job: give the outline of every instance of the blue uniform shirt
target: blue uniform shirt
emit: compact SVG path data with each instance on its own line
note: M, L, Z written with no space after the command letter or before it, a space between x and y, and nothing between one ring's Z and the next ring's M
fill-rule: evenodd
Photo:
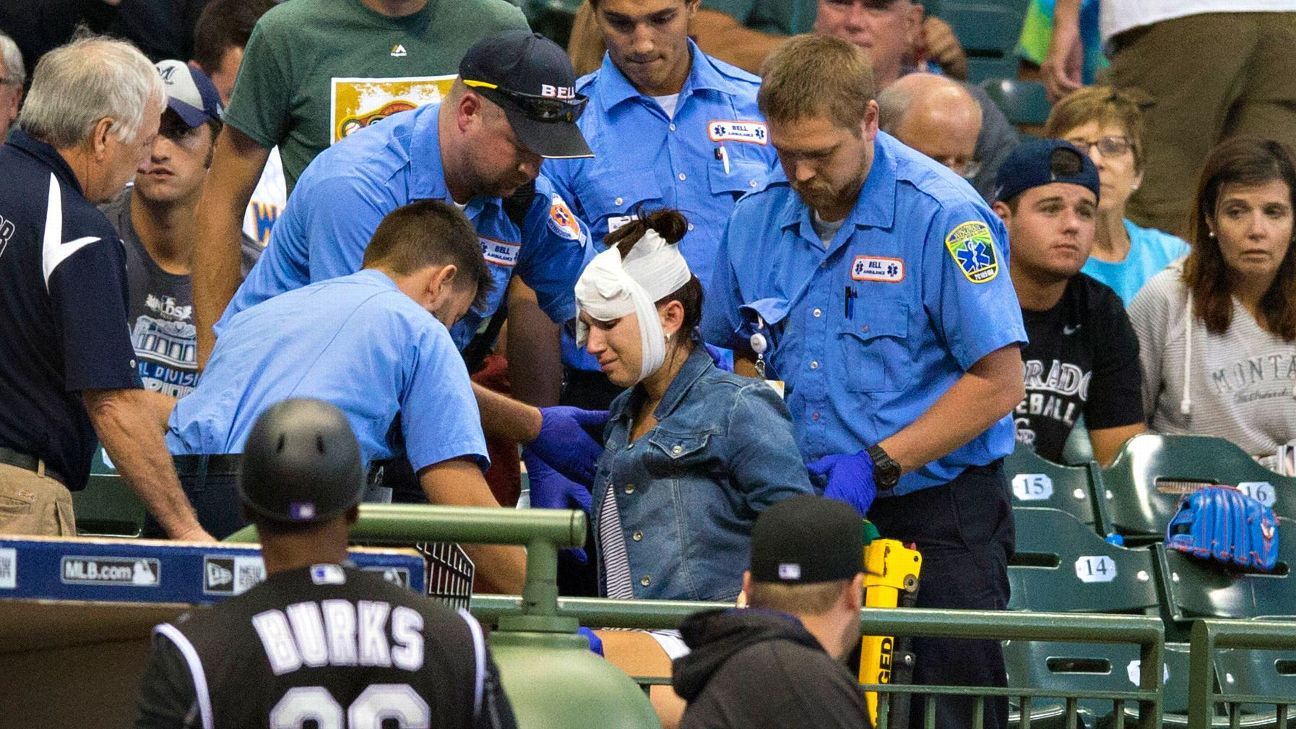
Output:
M478 411L466 369L445 327L395 286L384 273L369 269L343 277L313 284L282 295L222 320L212 358L195 391L180 399L169 420L168 446L173 454L239 454L256 419L270 405L291 397L313 397L332 403L345 413L358 438L365 463L405 453L415 471L432 464L463 456L475 457L483 468L489 463ZM399 415L399 431L392 428Z
M630 220L638 209L677 208L689 219L689 229L679 246L693 272L705 286L709 281L724 226L738 197L762 187L777 163L756 98L760 78L704 54L690 39L691 69L677 100L674 116L670 118L653 97L640 93L606 54L601 68L577 81L577 90L591 99L578 124L596 157L546 161L544 171L561 195L572 204L577 216L588 223L595 240L601 242L610 231ZM569 335L564 338L564 360L597 371L595 359L579 353Z
M277 224L270 244L234 297L222 320L282 292L361 270L364 251L383 217L397 207L425 198L453 202L445 183L437 122L441 104L432 104L395 115L351 135L318 155L299 179ZM588 233L546 179L536 181L537 194L525 218L523 232L507 217L500 198L479 196L470 201L464 211L480 235L483 253L495 284L483 312L469 312L451 332L458 347L466 346L480 325L504 300L509 279L515 271L536 291L541 308L557 323L575 316L574 285L586 261Z
M704 314L703 331L708 341L721 346L739 346L740 305L754 304L770 327L768 362L785 382L799 447L807 461L834 453L853 453L879 442L915 421L979 359L1005 346L1026 341L1019 305L1008 273L1007 233L973 188L952 173L884 133L877 134L873 163L854 208L827 249L812 227L810 210L784 179L739 202L725 232ZM902 477L894 493L900 494L947 483L968 467L988 464L1013 450L1013 420L1006 415L992 427L952 453Z
M53 147L15 129L10 142L0 147L0 246L0 445L43 460L73 491L85 487L97 438L80 395L86 389L129 389L141 387L127 321L125 254L119 237L106 218L85 197L73 171Z

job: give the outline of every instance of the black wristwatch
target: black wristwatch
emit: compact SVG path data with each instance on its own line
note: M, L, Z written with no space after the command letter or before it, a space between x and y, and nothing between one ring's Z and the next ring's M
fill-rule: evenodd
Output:
M873 462L873 472L876 485L879 490L888 490L896 486L903 470L901 465L890 457L880 445L874 445L866 450Z

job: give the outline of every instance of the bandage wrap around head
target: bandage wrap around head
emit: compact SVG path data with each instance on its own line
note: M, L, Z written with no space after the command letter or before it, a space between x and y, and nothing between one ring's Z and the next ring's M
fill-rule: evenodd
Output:
M635 313L639 322L642 350L641 368L637 382L655 371L665 362L666 343L655 303L688 283L692 275L677 246L668 242L650 228L623 259L618 249L613 247L594 257L575 285L575 295L580 308L591 317L600 321L610 321ZM578 322L577 340L582 347L588 335L587 328Z

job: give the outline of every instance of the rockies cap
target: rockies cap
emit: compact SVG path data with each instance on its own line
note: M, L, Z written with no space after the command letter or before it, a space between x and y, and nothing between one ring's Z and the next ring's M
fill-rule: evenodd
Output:
M523 30L512 30L494 34L479 41L467 51L459 66L459 75L465 85L500 106L505 113L512 128L524 146L544 158L570 158L594 156L576 123L589 99L575 92L575 74L569 58L562 48L542 35Z
M765 510L757 519L752 531L751 575L753 580L766 583L803 584L852 579L856 574L864 571L863 544L863 521L853 508L840 501L812 495L801 495L777 503Z
M1037 139L1020 144L1003 163L999 169L996 181L995 200L1005 202L1032 188L1054 183L1068 183L1082 186L1092 191L1097 198L1100 194L1099 177L1096 167L1087 155L1069 142L1059 139Z
M167 108L176 113L191 129L211 121L223 122L224 112L218 91L209 77L202 71L177 60L162 60L155 65L163 81L167 97Z

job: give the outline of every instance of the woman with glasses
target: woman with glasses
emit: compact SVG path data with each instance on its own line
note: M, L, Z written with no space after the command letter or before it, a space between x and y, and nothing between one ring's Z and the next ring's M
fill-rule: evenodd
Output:
M1096 237L1090 256L1082 271L1112 288L1127 306L1146 281L1173 261L1188 253L1187 244L1177 237L1161 231L1142 227L1125 218L1127 202L1141 183L1146 163L1142 144L1143 117L1136 100L1127 94L1107 86L1088 86L1068 95L1053 107L1044 129L1045 136L1067 140L1089 154L1099 171L1100 183Z
M1223 142L1207 157L1197 193L1191 225L1192 251L1184 262L1153 276L1128 309L1139 343L1144 381L1144 409L1153 431L1209 435L1229 439L1272 468L1275 454L1296 438L1296 252L1293 242L1293 210L1296 206L1296 161L1290 148L1278 142L1244 137Z

